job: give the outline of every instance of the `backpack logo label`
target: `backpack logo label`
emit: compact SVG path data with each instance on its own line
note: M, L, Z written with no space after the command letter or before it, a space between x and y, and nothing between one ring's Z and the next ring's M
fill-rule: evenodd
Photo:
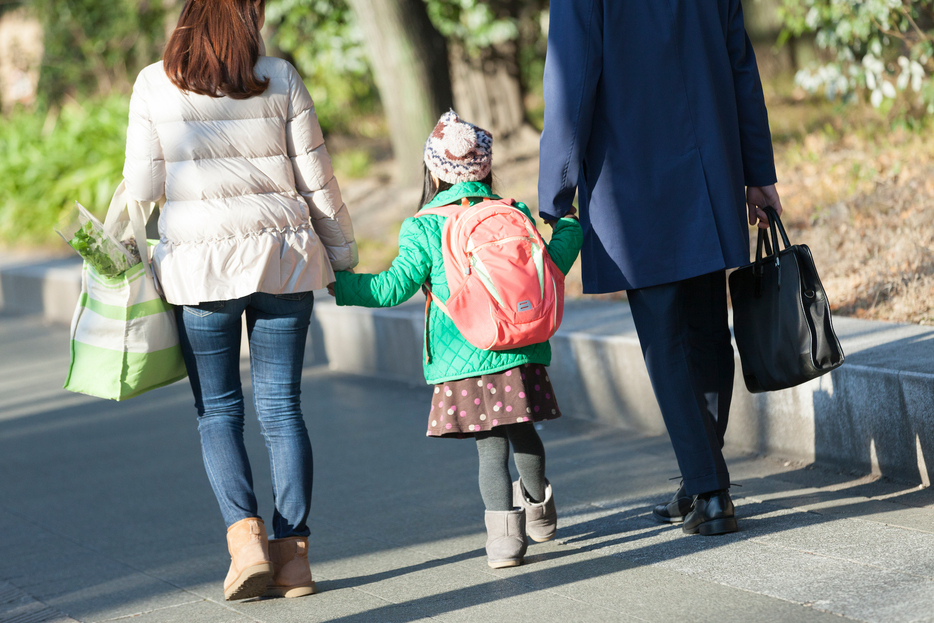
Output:
M524 300L519 302L517 306L517 312L522 312L531 310L534 306L530 300Z

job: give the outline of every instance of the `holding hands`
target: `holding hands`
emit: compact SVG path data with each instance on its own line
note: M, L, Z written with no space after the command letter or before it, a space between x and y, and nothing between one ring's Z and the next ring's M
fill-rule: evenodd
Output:
M565 215L565 217L577 218L577 208L573 206L569 210ZM543 218L543 222L553 228L557 222L557 220L553 220L545 218Z
M327 291L330 296L335 297L335 283L337 282L332 282L327 285ZM349 269L345 269L347 270L344 272L354 273L353 267Z

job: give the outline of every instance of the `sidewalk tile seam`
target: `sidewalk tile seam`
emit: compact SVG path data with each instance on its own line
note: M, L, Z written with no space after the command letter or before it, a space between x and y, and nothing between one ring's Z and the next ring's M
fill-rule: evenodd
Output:
M817 515L837 518L837 514L830 512L821 512L821 509L810 508L793 505L784 505L771 499L766 499L750 495L751 496L735 497L737 501L742 499L749 500L756 503L772 505L776 507L803 513L811 513ZM923 529L870 519L863 517L838 517L839 519L844 520L855 521L886 526L894 529L907 530L924 534L934 534L934 530L923 530ZM874 497L870 498L866 497L866 502L879 501L886 502L885 498ZM898 505L908 509L927 508L925 507L916 507L904 505ZM892 512L895 512L899 509L893 509ZM894 505L898 503L889 502Z
M912 531L928 535L934 535L934 531L924 530L918 528L885 522L868 519L860 517L849 517L845 519L881 525L895 529Z
M137 568L121 560L112 557L86 544L80 542L68 536L40 524L34 522L16 511L4 506L0 506L0 511L8 513L18 518L35 529L44 531L68 542L80 548L102 557L104 559L127 568L134 572L149 578L173 587L182 592L195 597L199 600L204 600L213 601L206 597L176 584L164 578L159 577L143 570Z
M5 612L0 612L0 623L7 621L31 620L36 622L53 620L62 621L76 621L74 619L58 609L31 595L8 580L2 580L0 586L5 583L10 589L0 589L0 596L3 600L0 605Z
M355 586L350 586L350 590L359 592L369 596L377 599L388 604L395 605L404 605L405 602L397 602L392 600L363 589L363 588Z
M919 579L934 583L934 576L926 576L863 562L851 559L785 545L778 543L764 541L754 538L752 538L747 541L761 546L770 547L798 552L804 554L860 566L900 575Z
M226 610L253 621L257 623L267 623L267 622L232 606L237 605L241 602L232 602L230 605L225 602L220 602L210 597L204 596L202 601L218 606L224 610Z
M773 599L798 606L815 610L840 617L846 620L864 622L860 619L844 616L839 613L819 608L810 603L799 602L776 595L758 592L742 587L723 582L713 581L703 577L692 576L696 580L701 582L715 584L726 587L732 590L736 590L768 599ZM609 608L574 598L560 593L553 589L535 589L543 592L579 603L583 603L610 612L621 614L642 621L648 621L632 614ZM525 585L517 581L521 579L522 575L511 577L498 576L489 570L487 574L502 580L510 582L524 588L534 588L534 586ZM607 554L611 556L626 559L625 552ZM580 547L576 549L582 553L587 553L591 550ZM663 566L662 568L675 573L682 573ZM749 540L761 545L758 541Z
M198 603L202 603L207 601L207 599L197 599L192 601L155 608L138 612L105 619L100 619L94 623L107 623L113 621L118 621L126 619L138 617L144 615Z
M554 597L577 603L584 604L588 606L616 614L620 614L629 618L647 623L652 623L650 619L645 619L633 614L599 604L578 599L566 594L562 594L553 588L537 588L533 585L525 583L519 582L523 575L519 575L512 577L500 576L489 570L484 570L483 573L499 580L509 582L527 591L525 593L538 592L546 593ZM582 553L588 553L588 551L581 548L576 548ZM530 592L526 589L533 589Z
M843 620L861 623L869 623L868 621L851 617L837 612L821 608L815 605L815 602L799 602L785 598L780 596L767 593L761 593L745 588L718 582L712 582L722 586L726 586L732 589L755 595L788 603L838 617ZM706 582L711 581L701 578L700 580Z

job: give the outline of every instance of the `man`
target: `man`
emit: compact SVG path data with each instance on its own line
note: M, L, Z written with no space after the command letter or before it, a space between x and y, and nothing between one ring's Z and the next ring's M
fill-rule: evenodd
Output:
M729 474L721 452L732 392L734 364L727 314L725 269L749 263L748 223L768 226L762 207L770 205L780 212L768 119L754 54L744 27L741 0L552 0L544 82L545 126L541 141L539 195L541 216L551 221L567 214L577 191L584 236L582 259L584 293L626 291L651 381L677 457L683 481L671 501L654 509L657 521L684 522L685 533L718 534L737 530L729 489Z

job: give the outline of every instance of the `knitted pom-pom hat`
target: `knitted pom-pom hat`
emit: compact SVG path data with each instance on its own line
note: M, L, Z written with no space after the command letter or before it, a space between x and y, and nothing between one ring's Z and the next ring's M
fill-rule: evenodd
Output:
M461 120L452 109L442 116L425 144L424 160L430 172L441 180L453 184L468 181L480 181L487 177L491 169L492 159L492 135L483 129Z

